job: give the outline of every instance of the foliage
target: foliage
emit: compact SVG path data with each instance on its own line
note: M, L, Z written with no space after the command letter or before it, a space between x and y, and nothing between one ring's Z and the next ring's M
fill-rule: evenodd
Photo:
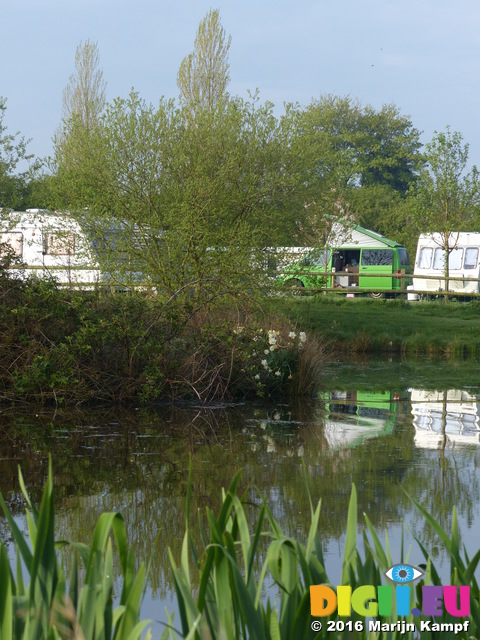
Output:
M194 51L186 56L181 63L177 77L177 83L180 93L180 98L191 110L193 115L202 110L212 111L220 104L224 102L227 96L226 90L230 79L229 70L228 54L231 42L231 36L226 37L225 31L220 22L220 11L211 9L200 23L195 40Z
M241 498L237 495L239 472L223 496L223 503L218 515L207 509L209 532L203 535L203 548L194 548L189 529L189 508L192 488L190 479L187 495L186 531L179 565L170 553L180 618L180 632L172 620L163 637L222 638L295 639L312 638L309 585L330 584L325 568L321 541L318 531L320 520L320 502L315 506L310 498L311 525L304 543L285 535L263 498L255 506L258 513L256 528L250 533L247 523L246 510L249 506L245 495ZM399 559L393 559L387 538L384 545L366 515L367 528L363 538L364 559L357 548L357 493L353 485L348 511L341 582L354 588L363 585L381 585L384 573L397 561L405 562L403 543ZM458 544L458 527L454 513L451 537L438 524L421 506L416 506L441 538L451 558L451 584L472 586L472 617L469 630L459 634L463 638L474 637L480 623L479 594L474 572L480 559L480 551L471 559L461 557ZM370 633L364 624L362 629L347 636L358 638L415 638L416 632L395 631ZM440 584L440 580L429 553L422 547L426 561L425 577L416 588L420 598L422 584ZM336 612L321 620L323 626L315 638L348 637L339 630L334 637L328 629L328 622L338 620ZM366 621L353 613L350 621ZM392 622L399 620L394 613L390 618L381 620ZM447 615L435 620L453 622ZM404 622L413 622L413 616L409 615ZM431 637L421 633L419 637Z
M288 197L289 178L284 175L282 147L278 140L279 125L273 114L271 105L258 105L256 101L231 100L222 110L198 112L194 126L189 126L187 108L177 109L171 101L161 101L157 108L146 104L133 92L127 100L118 100L108 106L100 127L90 133L78 128L74 169L60 165L55 183L64 205L81 212L82 223L98 241L100 258L104 261L104 270L120 276L133 272L150 281L164 298L173 298L178 305L204 303L225 293L238 296L243 294L254 295L266 282L257 249L274 245L282 232L282 225L278 223L278 203Z
M29 539L25 538L6 505L3 497L0 493L0 503L16 545L17 555L15 571L11 569L5 545L0 540L0 581L2 585L0 596L0 633L2 640L138 640L150 622L140 620L140 608L145 586L146 571L143 563L136 574L133 550L128 545L125 523L119 513L102 513L93 532L91 545L71 543L70 547L74 560L68 577L59 559L60 549L63 555L69 543L55 540L55 523L52 468L51 463L39 509L31 501L19 470L19 481L27 507L26 511ZM112 537L120 560L121 581L114 579ZM115 590L119 588L121 593L118 605L114 606ZM25 583L24 568L29 582Z
M268 372L260 365L267 342L263 337L263 346L256 342L256 336L265 336L279 324L278 320L260 319L245 307L221 303L193 309L188 317L176 307L158 297L142 293L112 294L101 290L81 292L57 288L55 281L13 280L0 270L0 340L3 346L0 361L0 390L3 398L34 398L50 402L73 402L95 400L126 401L130 400L195 399L207 402L255 395L272 396L296 389L297 394L310 393L317 388L330 354L320 339L299 342L288 339L277 352L282 354ZM295 329L283 321L281 329L284 336ZM296 374L302 371L302 383Z
M439 233L439 247L445 251L444 270L447 279L449 272L449 262L448 257L454 249L458 239L458 232L465 230L470 231L477 227L479 206L479 174L475 165L466 173L468 158L468 144L464 144L462 136L459 132L452 132L448 126L445 132L436 132L432 140L426 147L427 166L421 173L415 192L414 211L417 224L425 233ZM447 295L444 301L449 301ZM448 279L446 286L448 290Z
M40 168L40 162L33 160L33 155L27 153L28 140L21 136L19 132L13 134L7 133L7 128L4 122L6 111L6 99L0 96L0 220L3 208L20 208L28 205L31 187L30 183L34 182Z
M478 171L475 166L466 172L468 160L468 144L464 144L462 136L459 132L452 131L447 127L445 132L436 132L431 142L426 145L426 155L427 165L422 172L416 190L417 202L419 209L418 215L422 216L424 220L424 228L426 232L440 231L448 240L448 235L456 231L469 230L476 217L479 193L479 180Z

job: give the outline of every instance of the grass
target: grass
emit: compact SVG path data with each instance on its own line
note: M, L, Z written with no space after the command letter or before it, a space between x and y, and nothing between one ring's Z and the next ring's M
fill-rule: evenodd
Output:
M170 556L180 620L176 621L171 615L161 640L184 638L191 640L298 640L314 638L349 638L374 640L427 639L436 637L429 632L405 631L404 627L387 631L369 632L363 616L353 613L348 619L361 625L348 631L347 618L338 616L336 610L322 620L322 630L312 633L310 609L310 585L329 584L318 530L321 517L321 505L313 503L306 478L310 507L311 525L303 540L292 539L283 532L264 499L258 495L252 500L238 493L240 471L223 494L223 501L218 515L209 509L205 513L208 530L203 530L201 548L195 548L190 527L190 506L193 481L190 473L187 492L186 527L180 560ZM0 496L0 501L17 547L16 572L11 568L4 545L0 544L0 634L1 640L138 640L144 633L150 639L149 621L140 619L141 600L147 582L144 564L136 571L133 552L128 546L124 522L119 514L106 513L101 516L93 533L91 546L55 541L52 468L51 464L39 510L32 504L20 474L20 483L27 505L29 541L23 536ZM382 542L366 515L363 539L363 558L357 546L357 492L353 485L348 510L341 582L354 590L360 586L385 584L384 574L392 565L409 561L403 543L393 556L387 538ZM456 633L455 638L477 638L480 630L479 590L475 575L480 558L480 550L471 558L461 551L457 517L454 509L450 534L443 530L421 505L414 503L422 516L438 535L450 558L450 584L471 588L469 628ZM442 584L429 552L419 543L425 559L422 579L415 586L412 605L421 606L422 586ZM120 559L121 591L119 606L114 605L114 570L112 536ZM58 558L59 549L68 547L75 558L68 581ZM418 630L422 617L392 615L381 617L381 623L416 622ZM435 623L450 624L464 620L444 613L435 617ZM254 508L257 516L254 531L249 530L247 512ZM30 582L25 585L22 562ZM329 631L329 622L336 631Z
M478 302L462 303L424 302L410 303L398 300L381 300L334 298L318 296L307 296L291 299L284 297L269 301L268 306L271 313L281 313L304 330L319 333L333 344L336 353L381 353L454 357L474 356L480 354L480 306Z

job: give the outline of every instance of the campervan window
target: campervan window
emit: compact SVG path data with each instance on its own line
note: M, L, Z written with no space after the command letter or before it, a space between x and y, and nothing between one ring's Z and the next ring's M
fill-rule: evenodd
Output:
M6 232L0 234L0 244L3 245L5 244L9 246L15 256L22 257L23 253L23 234L20 232ZM0 254L4 252L0 245Z
M477 265L478 261L478 257L479 251L478 247L468 247L465 252L464 269L475 269Z
M362 266L385 266L393 264L393 250L389 249L364 249L362 252Z
M431 265L433 249L429 247L422 247L420 250L418 269L429 269Z
M320 251L316 251L304 257L302 265L306 266L317 266L324 267L328 262L330 254L330 250L324 250Z
M50 232L44 235L44 254L57 256L66 255L73 255L75 252L75 234L66 232Z
M398 250L399 264L402 266L410 266L410 261L407 250L403 248L399 248Z

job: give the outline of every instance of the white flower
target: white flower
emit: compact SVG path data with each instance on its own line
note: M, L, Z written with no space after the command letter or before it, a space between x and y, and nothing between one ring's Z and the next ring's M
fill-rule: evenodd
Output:
M275 370L275 376L277 376L277 377L281 375L281 373L278 369L276 372Z
M265 351L264 349L264 354L267 355L271 352L269 351L271 350L267 349Z
M256 374L254 378L255 380L259 380L260 379L260 375L258 374Z
M294 331L290 331L289 334L289 338L295 339L294 338L296 337L296 333Z
M303 332L300 332L299 337L300 342L305 342L307 337L305 332L301 331Z
M275 351L277 347L275 344L272 344L270 347L270 351Z
M268 369L268 363L266 359L264 359L261 361L261 365L266 369Z

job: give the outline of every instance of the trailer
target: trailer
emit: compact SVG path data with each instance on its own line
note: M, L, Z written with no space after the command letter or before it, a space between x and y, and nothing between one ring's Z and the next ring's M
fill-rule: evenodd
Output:
M24 277L33 276L54 279L58 285L90 288L101 280L101 271L90 242L80 224L69 214L39 209L29 209L24 212L15 211L1 212L0 233L0 251L5 254L7 250L14 259L8 271L12 277Z
M480 274L480 232L455 232L450 234L449 240L448 265L448 287L445 276L445 266L446 254L444 236L440 233L422 234L419 238L417 248L412 285L408 287L409 291L407 297L409 301L414 301L422 298L444 294L447 290L462 298L467 298L473 294L479 294Z

